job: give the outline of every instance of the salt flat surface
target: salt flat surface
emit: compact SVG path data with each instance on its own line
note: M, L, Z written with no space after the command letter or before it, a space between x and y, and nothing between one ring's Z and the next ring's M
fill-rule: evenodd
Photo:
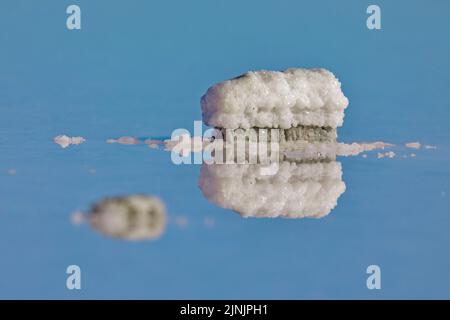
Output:
M447 40L450 3L380 1L383 23L380 32L368 30L365 25L366 7L356 0L342 2L320 1L180 1L176 3L159 1L126 2L97 0L80 2L85 18L81 32L66 30L64 7L57 1L48 3L9 1L0 2L1 39L0 106L0 298L78 299L133 298L221 299L378 298L450 298L450 258L447 247L450 242L450 141L448 96L450 44ZM342 90L351 102L345 112L345 125L338 128L339 143L371 143L379 141L395 144L392 148L367 150L350 157L337 156L346 188L329 214L319 219L245 218L208 200L197 187L202 165L174 165L161 142L177 127L193 131L193 121L202 119L199 100L209 86L251 70L284 70L292 66L329 69L342 81ZM132 242L102 235L86 223L73 225L71 213L88 211L91 205L106 197L147 193L161 199L166 207L166 227L159 237L150 241ZM82 290L66 290L66 266L78 264L82 272ZM382 290L366 289L366 268L375 263L382 269ZM86 138L84 143L62 148L52 140L59 135ZM404 146L409 142L421 142L420 150ZM395 152L395 157L376 158L378 153ZM122 139L119 144L105 141L129 136L138 139Z

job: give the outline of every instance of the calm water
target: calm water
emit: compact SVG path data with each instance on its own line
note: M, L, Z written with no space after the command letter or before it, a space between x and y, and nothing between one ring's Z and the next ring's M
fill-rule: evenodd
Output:
M376 1L382 11L382 30L372 32L365 27L367 3L359 1L303 3L299 1L189 1L77 1L82 11L82 31L68 31L65 26L65 10L71 1L3 1L0 5L0 181L0 298L391 298L450 298L450 232L450 107L447 95L450 79L449 2ZM396 144L394 158L377 158L377 150L362 156L340 158L346 189L333 212L321 219L245 219L206 200L197 186L200 165L173 165L169 153L142 145L107 144L105 140L122 136L153 137L169 136L175 128L193 129L193 120L201 120L199 98L210 85L250 70L265 69L281 70L290 67L326 67L337 75L350 102L343 127L339 129L339 140L349 142L382 140ZM137 193L157 195L165 202L169 220L164 233L157 240L134 243L104 237L86 225L74 226L70 219L72 212L85 209L105 196ZM82 271L82 290L66 290L66 266L78 264ZM366 289L366 268L373 263L382 269L382 290ZM59 134L86 137L86 143L62 149L52 141ZM438 149L407 149L404 143L414 141L434 146Z

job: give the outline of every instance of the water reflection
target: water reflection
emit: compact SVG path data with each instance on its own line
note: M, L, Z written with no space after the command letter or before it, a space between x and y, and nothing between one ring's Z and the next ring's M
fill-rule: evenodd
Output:
M277 141L268 140L265 148L260 149L261 143L259 136L256 140L248 139L248 131L233 130L233 142L235 137L244 136L244 162L239 162L238 144L231 144L231 153L225 139L218 144L219 148L208 148L215 151L203 158L207 160L214 159L213 163L202 162L198 185L206 199L220 207L234 211L245 217L321 218L329 214L336 206L340 196L346 191L341 164L336 158L361 155L367 159L367 152L394 148L393 144L382 141L345 143L336 141L336 134L326 132L322 129L304 127L285 131ZM126 240L146 240L158 238L164 231L166 223L166 215L163 203L157 197L136 196L107 198L94 205L88 214L84 214L82 219L75 215L75 220L88 221L92 228L105 235ZM161 147L167 151L181 150L188 158L197 153L206 152L208 147L222 140L187 135L187 139L141 138L126 136L115 139L107 139L109 143L148 145L157 149ZM377 158L392 158L397 155L392 150L377 154ZM408 143L406 147L420 149L420 143ZM259 162L263 153L270 164ZM174 223L180 226L187 225L181 220L175 219ZM220 158L216 157L217 150L222 150ZM259 133L268 129L258 129ZM274 141L277 148L273 148ZM250 159L257 159L255 163ZM230 158L232 163L227 163Z
M267 164L249 162L245 163L211 164L203 163L198 184L204 196L211 202L223 208L232 210L244 217L255 217L318 218L328 215L337 204L338 199L345 191L346 187L342 177L342 164L336 160L336 156L354 156L366 151L393 147L392 144L381 142L347 144L334 141L334 139L319 139L315 138L308 141L303 136L296 140L280 143L279 157L275 157L278 161ZM247 161L250 153L246 152Z
M245 217L276 217L299 218L309 217L318 218L325 216L337 205L337 200L345 190L345 184L342 179L342 167L340 162L334 160L290 161L284 160L277 164L275 170L268 169L267 165L255 164L202 164L199 182L199 186L204 196L211 202L223 208L233 210Z

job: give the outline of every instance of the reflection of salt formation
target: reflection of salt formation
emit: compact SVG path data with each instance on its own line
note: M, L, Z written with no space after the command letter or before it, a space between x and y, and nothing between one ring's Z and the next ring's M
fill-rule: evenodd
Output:
M295 218L312 217L319 218L325 216L336 206L338 197L345 191L345 185L342 179L341 163L335 161L299 162L292 162L284 161L278 164L277 170L270 172L267 166L256 164L220 164L202 165L199 183L199 187L207 199L221 207L234 210L245 217L282 217Z
M107 198L93 205L90 212L86 217L89 221L92 227L101 233L113 237L128 240L146 240L158 238L164 232L166 221L166 216L164 204L158 198L149 196L137 195L132 196Z

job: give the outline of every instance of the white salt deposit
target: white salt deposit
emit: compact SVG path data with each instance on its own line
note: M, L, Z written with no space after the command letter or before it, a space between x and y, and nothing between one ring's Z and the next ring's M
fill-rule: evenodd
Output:
M381 153L377 153L377 157L378 159L386 157L389 158L393 158L397 155L392 151L388 151L390 152Z
M149 148L156 149L158 149L160 145L163 145L164 143L164 142L160 140L150 139L146 139L144 142L145 144L149 146Z
M351 143L351 144L335 142L302 142L304 141L296 142L295 141L289 144L285 143L280 144L280 149L288 159L302 160L306 159L323 158L333 158L336 156L355 156L363 152L379 149L384 149L395 145L380 141L368 143Z
M386 157L390 158L394 158L396 154L392 151L388 151L390 152L386 152L385 155Z
M201 99L202 114L205 124L211 126L230 129L255 127L272 128L281 128L285 129L302 125L325 126L335 128L343 124L344 110L348 104L348 100L343 94L339 80L330 71L323 69L293 69L282 72L272 71L264 71L248 72L239 77L219 83L209 89Z
M135 145L140 143L140 140L137 138L129 136L124 136L117 139L107 139L107 141L106 142L110 144L116 143L126 145Z
M420 142L408 142L410 143L406 143L405 146L409 148L418 149L422 148L421 147L421 146Z
M66 148L71 145L78 145L83 143L86 141L85 138L78 136L74 137L70 137L65 135L59 135L54 138L54 142L59 145L63 148Z
M187 218L188 217L182 216L176 216L174 219L174 223L179 227L183 229L188 227L189 222Z
M233 210L245 217L278 217L299 218L310 217L319 218L328 214L337 204L337 199L345 190L345 185L342 179L342 171L341 164L337 161L310 163L297 163L284 161L280 163L278 171L272 175L263 175L264 166L247 164L239 165L229 165L225 164L219 165L202 165L199 181L199 187L208 200L224 208Z
M71 138L65 135L59 135L54 138L54 142L59 145L63 148L66 148L71 145Z

